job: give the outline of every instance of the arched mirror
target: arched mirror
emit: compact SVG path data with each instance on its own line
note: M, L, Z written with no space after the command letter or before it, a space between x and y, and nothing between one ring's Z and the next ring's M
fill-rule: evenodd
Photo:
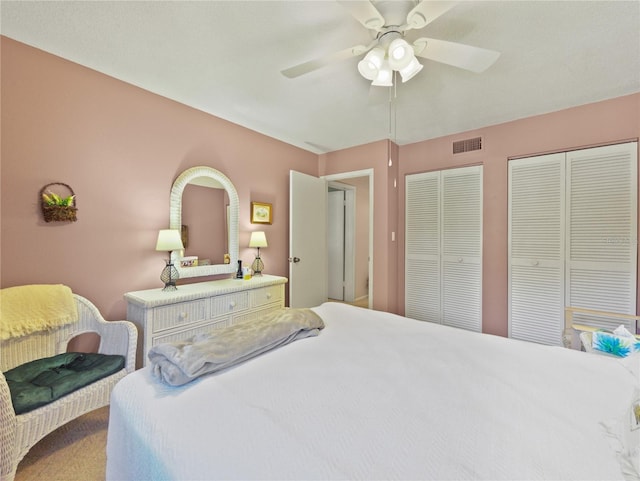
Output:
M226 176L217 170L206 166L189 168L177 177L172 187L170 201L170 228L181 230L186 249L172 251L171 258L181 278L236 273L239 254L238 227L239 205L238 195L234 186Z

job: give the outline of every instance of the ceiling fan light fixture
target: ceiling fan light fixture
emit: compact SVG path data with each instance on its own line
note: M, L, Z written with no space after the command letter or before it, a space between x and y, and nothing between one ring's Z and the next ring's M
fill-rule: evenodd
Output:
M380 68L376 77L371 84L375 86L380 86L389 87L393 86L393 77L392 70L389 65L389 61L385 61Z
M365 57L358 63L358 69L361 75L365 78L372 81L376 79L383 64L385 53L383 49L379 47L376 47L369 51Z
M419 63L415 56L410 63L405 67L399 71L402 78L403 83L408 81L416 75L423 69L423 65Z
M392 69L398 71L404 68L411 63L411 62L415 57L413 49L403 38L397 38L390 43L388 49L389 62Z

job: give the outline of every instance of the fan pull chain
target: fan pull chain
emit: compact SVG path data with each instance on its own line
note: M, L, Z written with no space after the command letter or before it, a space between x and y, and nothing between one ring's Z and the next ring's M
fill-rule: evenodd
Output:
M393 82L391 87L389 87L389 110L388 127L389 125L388 134L388 165L390 168L393 164L391 156L391 141L396 142L397 116L397 110L395 101L397 97L397 72L393 71Z

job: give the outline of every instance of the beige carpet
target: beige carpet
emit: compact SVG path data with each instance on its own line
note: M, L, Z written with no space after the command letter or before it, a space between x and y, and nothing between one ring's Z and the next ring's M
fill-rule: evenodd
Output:
M369 301L368 297L364 297L359 299L358 299L353 303L352 304L356 306L361 307L368 308Z
M338 302L352 305L365 308L368 308L368 297L362 297L364 298L360 298L353 302L349 303L349 302L332 299L329 298L328 301L333 302Z
M107 406L86 414L66 424L44 438L31 449L19 464L15 481L104 481L106 465L106 447L109 407Z

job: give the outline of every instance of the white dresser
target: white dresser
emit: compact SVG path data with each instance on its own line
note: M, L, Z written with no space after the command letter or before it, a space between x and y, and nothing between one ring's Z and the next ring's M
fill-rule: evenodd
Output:
M251 280L227 279L182 285L175 291L165 292L160 288L125 293L127 304L127 319L135 323L139 331L137 355L137 367L144 366L147 362L147 353L152 346L165 342L184 340L195 335L240 322L249 321L267 313L284 307L284 288L287 278L278 276L265 275L253 277Z

